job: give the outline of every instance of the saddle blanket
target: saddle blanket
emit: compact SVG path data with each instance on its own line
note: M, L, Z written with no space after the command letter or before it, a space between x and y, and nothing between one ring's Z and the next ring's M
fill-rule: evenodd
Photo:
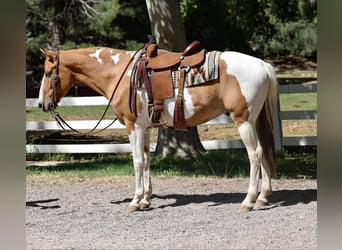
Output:
M206 53L206 57L203 65L197 66L199 67L192 68L186 73L185 78L184 87L187 87L204 83L217 79L218 79L218 73L219 75L218 66L218 61L220 52L216 51L211 51ZM179 80L180 75L180 71L172 71L172 78L174 87L176 87Z

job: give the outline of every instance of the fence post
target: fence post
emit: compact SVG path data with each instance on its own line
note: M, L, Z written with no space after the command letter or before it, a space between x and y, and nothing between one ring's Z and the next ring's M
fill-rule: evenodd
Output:
M277 85L277 92L275 105L274 110L274 130L275 148L276 152L282 151L283 150L282 141L283 136L282 129L282 123L280 117L280 100L278 86L280 85Z

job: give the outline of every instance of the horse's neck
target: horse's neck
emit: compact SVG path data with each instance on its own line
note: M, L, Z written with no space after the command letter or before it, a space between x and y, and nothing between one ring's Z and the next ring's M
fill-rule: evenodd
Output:
M114 87L116 83L116 79L120 69L114 64L115 60L115 55L125 53L121 50L117 50L106 48L89 48L87 49L79 49L72 51L66 51L64 61L62 57L60 62L63 62L68 69L73 72L73 75L75 79L75 83L79 82L83 83L95 91L104 96L108 97L111 91Z

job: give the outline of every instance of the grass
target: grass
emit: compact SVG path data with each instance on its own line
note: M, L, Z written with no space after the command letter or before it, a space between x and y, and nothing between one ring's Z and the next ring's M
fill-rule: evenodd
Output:
M309 110L317 110L317 93L294 93L292 94L280 94L279 98L280 100L280 110L282 111Z
M245 150L230 150L228 151L209 151L199 157L186 159L178 157L168 157L164 158L156 157L152 157L151 166L151 174L159 176L205 176L230 178L235 177L244 178L249 176L249 162ZM131 155L117 155L111 156L105 155L97 155L90 159L82 159L87 161L68 163L55 166L33 166L27 167L27 175L49 174L58 175L72 175L83 176L83 178L90 178L94 176L105 176L116 175L129 176L134 175L132 159ZM277 154L277 178L304 178L313 179L317 178L317 172L316 168L317 164L315 151L287 151ZM64 160L68 160L73 156L68 155Z
M77 120L100 119L105 109L105 106L62 106L57 108L57 112L66 120ZM54 121L54 119L50 113L44 113L39 109L35 107L26 107L26 121ZM112 109L110 107L105 115L105 119L114 119L115 115Z

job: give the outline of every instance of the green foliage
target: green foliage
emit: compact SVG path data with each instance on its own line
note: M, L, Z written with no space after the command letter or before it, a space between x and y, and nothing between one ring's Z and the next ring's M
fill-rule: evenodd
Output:
M277 154L277 172L278 178L317 178L317 152L313 151L307 151L309 152L301 151L293 152L287 151Z
M317 50L317 0L291 0L287 1L271 0L229 0L225 1L219 0L179 0L180 8L184 23L188 42L199 40L203 46L209 50L235 50L261 57L265 57L290 54L305 56L316 56ZM26 45L27 85L38 85L42 74L41 65L44 59L38 48L51 45L53 34L52 30L54 20L57 16L62 19L62 28L64 35L60 48L65 49L95 46L104 46L122 49L134 50L140 47L146 40L146 35L151 33L149 19L145 1L137 0L119 0L84 1L76 0L65 1L57 0L26 0Z
M316 57L317 49L317 1L313 0L296 0L282 1L270 0L267 8L264 9L266 14L269 18L269 24L271 27L271 35L268 37L261 33L253 35L253 40L258 44L264 44L260 48L264 56L270 57L274 56L293 55L308 57Z
M95 32L95 31L99 33L101 35L110 39L121 38L122 38L122 34L118 33L112 26L112 22L117 16L120 10L120 7L118 3L118 0L112 0L110 1L102 1L94 5L94 11L96 12L89 23L89 30Z
M145 44L143 43L132 40L127 40L125 44L126 49L129 50L135 51L136 50L140 48Z
M151 168L152 175L171 176L206 176L232 178L236 177L245 178L249 178L249 161L245 150L220 150L216 151L208 151L200 157L188 159L170 156L165 158L156 157L152 157ZM37 174L46 173L57 174L64 173L70 175L76 174L80 176L109 175L134 175L134 171L131 156L124 155L108 156L100 155L91 159L83 159L83 161L77 162L64 163L56 166L31 166L27 168L27 174ZM298 151L294 152L286 151L277 155L277 178L317 178L317 155L315 151ZM48 153L49 160L54 160L59 159L68 160L69 155L53 156Z
M184 21L188 41L197 40L201 41L202 45L209 49L223 50L230 49L246 52L251 52L249 43L254 33L262 33L268 36L269 30L268 18L264 12L265 6L264 2L252 0L233 0L229 1L213 0L208 5L208 1L198 0L190 0L192 1L183 0L181 3L181 10Z
M317 34L316 25L303 20L298 21L291 21L283 23L278 21L274 23L274 26L276 31L272 38L270 39L268 44L265 45L265 54L270 55L297 55L301 56L310 57L315 56L317 52Z

